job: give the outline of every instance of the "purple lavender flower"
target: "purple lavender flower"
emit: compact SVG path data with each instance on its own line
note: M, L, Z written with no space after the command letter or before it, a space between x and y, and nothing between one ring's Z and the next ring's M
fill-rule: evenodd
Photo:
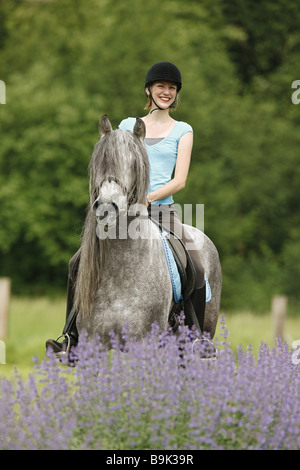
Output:
M86 335L82 334L76 351L77 361L75 369L58 363L55 357L48 358L34 368L34 372L25 380L16 372L14 380L0 379L0 449L134 449L138 450L147 449L195 450L202 449L298 449L300 445L300 368L291 361L292 353L285 343L280 342L272 349L262 343L256 359L250 346L246 351L240 347L235 353L230 346L224 318L222 320L223 338L218 345L218 358L214 361L201 361L197 334L182 326L177 337L168 331L160 331L157 325L153 325L152 332L144 340L139 342L129 339L125 329L122 343L112 334L114 350L106 351L98 337L89 342Z

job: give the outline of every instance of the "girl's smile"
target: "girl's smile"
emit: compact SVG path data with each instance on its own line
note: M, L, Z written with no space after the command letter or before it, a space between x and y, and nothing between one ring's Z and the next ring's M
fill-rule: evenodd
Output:
M168 106L175 101L177 93L177 87L174 83L162 81L163 82L155 82L151 88L151 93L155 102L160 101L160 106L161 104L163 105L167 104Z

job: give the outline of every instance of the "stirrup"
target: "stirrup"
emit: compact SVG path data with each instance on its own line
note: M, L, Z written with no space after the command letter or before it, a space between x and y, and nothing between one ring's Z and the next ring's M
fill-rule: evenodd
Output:
M61 351L57 353L56 354L57 357L60 358L65 355L68 355L70 350L71 342L71 341L70 337L68 333L62 333L56 340L57 343L59 339L63 337L64 339L65 337L68 341L66 350L62 351Z
M214 355L213 355L210 357L202 357L199 359L204 360L210 361L212 360L216 360L218 355L218 351L213 342L207 338L201 337L202 338L197 338L193 341L192 348L192 352L194 355L194 347L197 342L206 342L212 347L214 351ZM210 353L210 351L207 352Z

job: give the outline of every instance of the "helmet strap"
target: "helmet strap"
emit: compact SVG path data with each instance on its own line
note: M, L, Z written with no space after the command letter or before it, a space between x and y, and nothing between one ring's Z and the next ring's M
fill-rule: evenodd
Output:
M153 98L153 96L152 96L150 88L148 88L149 90L149 96L155 105L157 107L153 109L150 112L150 114L156 110L164 110L163 108L159 107ZM167 109L172 108L176 107L175 106L176 99L177 97L177 93L175 99L173 102Z
M160 107L159 107L153 98L150 88L149 89L149 96L155 105L157 107L153 109L150 112L150 114L156 110L164 110Z

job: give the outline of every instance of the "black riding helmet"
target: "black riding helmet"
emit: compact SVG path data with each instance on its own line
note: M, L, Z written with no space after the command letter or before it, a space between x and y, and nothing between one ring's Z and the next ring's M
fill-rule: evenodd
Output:
M169 62L158 62L151 67L148 71L146 77L145 84L145 88L149 87L153 82L158 81L167 81L175 83L177 86L177 92L179 92L182 86L181 74L178 68L173 64Z
M158 81L166 81L174 83L177 85L177 93L179 92L182 86L181 75L179 69L173 64L169 62L158 62L151 67L148 71L146 76L145 85L145 89L155 82ZM149 95L152 100L157 107L150 112L152 113L156 109L161 110L161 109L154 100L151 94L151 92L149 89ZM175 101L170 105L170 108L174 108L176 99L175 97Z

